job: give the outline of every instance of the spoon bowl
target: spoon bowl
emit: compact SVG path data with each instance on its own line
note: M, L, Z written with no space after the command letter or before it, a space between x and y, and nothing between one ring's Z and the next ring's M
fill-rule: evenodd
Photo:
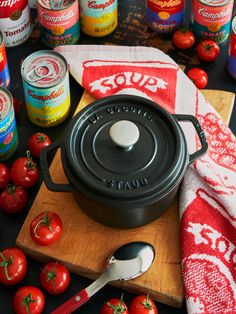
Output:
M104 271L99 278L86 288L82 290L74 296L52 312L51 314L67 314L71 313L81 306L86 302L98 291L109 282L119 280L129 280L135 278L139 276L148 270L152 263L155 257L155 251L152 245L144 242L131 242L122 246L115 251L108 260L106 267Z

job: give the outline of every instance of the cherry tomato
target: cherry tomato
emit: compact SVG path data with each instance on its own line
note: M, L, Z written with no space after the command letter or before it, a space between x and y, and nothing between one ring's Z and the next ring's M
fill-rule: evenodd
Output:
M27 203L28 198L27 195L26 191L21 187L17 187L14 185L9 184L6 188L0 195L0 208L4 211L8 213L17 213L23 210Z
M140 295L132 299L129 310L129 314L158 314L158 311L155 304L153 300L151 299L146 295Z
M8 168L5 164L1 163L0 164L0 189L4 189L9 182L10 180L10 172Z
M15 160L10 170L11 179L15 185L20 186L24 188L29 188L33 186L37 183L39 176L39 171L38 171L36 163L34 163L30 155L30 151L27 151L27 157L21 157Z
M70 274L66 267L61 264L58 262L53 262L45 265L41 271L40 276L40 282L42 286L45 290L51 294L56 295L63 293L68 287L70 282Z
M215 61L218 57L220 53L220 48L216 42L212 40L204 40L200 42L199 42L196 48L196 53L199 59L205 61L210 62Z
M19 113L21 102L17 99L14 97L13 96L13 101L14 111L16 115Z
M50 212L44 211L46 212L43 212L33 219L30 226L30 233L32 238L36 243L40 245L45 246L49 245L57 241L62 233L63 229L62 222L60 218L57 214L53 212L48 211Z
M197 88L201 89L205 88L208 82L208 77L207 73L203 70L199 68L192 68L186 73L187 75L192 81L196 86Z
M182 49L186 49L190 48L194 45L195 41L195 37L192 31L183 29L184 30L177 30L173 35L172 40L173 42L176 47Z
M13 308L16 314L38 314L42 313L45 305L45 299L43 294L41 290L36 287L32 286L23 286L18 289L15 294L13 298Z
M27 269L27 260L24 253L19 249L17 248L8 248L1 252L0 253L0 281L2 284L9 285L13 285L19 283L25 276Z
M28 147L32 155L33 156L38 158L40 155L41 150L46 147L50 145L51 144L51 140L50 139L46 134L42 133L35 133L29 138L28 143Z
M99 314L118 314L116 313L123 314L129 314L129 312L126 305L123 301L121 297L121 299L112 298L105 302L101 309Z

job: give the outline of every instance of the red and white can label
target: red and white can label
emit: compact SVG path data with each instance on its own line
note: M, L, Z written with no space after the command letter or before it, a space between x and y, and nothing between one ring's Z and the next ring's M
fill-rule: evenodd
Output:
M22 43L27 40L31 33L32 27L30 17L30 9L27 0L0 0L0 28L2 32L4 40L5 46L8 47L16 46Z

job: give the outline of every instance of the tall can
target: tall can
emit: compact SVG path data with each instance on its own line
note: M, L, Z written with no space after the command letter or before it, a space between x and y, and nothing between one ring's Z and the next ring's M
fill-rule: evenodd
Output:
M19 45L26 41L30 36L32 31L32 27L30 13L30 9L28 4L28 0L0 0L0 29L3 35L4 41L6 47L11 47Z
M235 16L232 21L232 26L230 38L229 50L227 66L228 71L233 78L236 79L236 16Z
M58 0L60 1L52 0L37 0L37 10L42 42L48 47L53 48L60 45L64 45L75 44L78 40L80 35L79 14L79 7L78 0Z
M166 1L158 0L146 0L146 18L149 26L155 31L161 34L170 34L182 25L184 21L185 5L185 0L164 0Z
M70 98L69 81L68 66L66 61L62 55L50 50L41 50L33 53L26 58L22 64L21 68L27 113L30 120L35 124L42 127L52 127L58 125L66 119L69 113L70 107Z
M100 37L105 36L113 32L116 28L118 24L118 7L117 0L91 0L86 1L80 0L80 16L81 30L86 34L90 36L96 37Z
M210 39L218 43L218 44L222 44L228 40L230 32L230 23L232 15L234 0L193 0L193 7L192 5L193 12L192 17L193 15L193 30L198 40L206 39Z
M10 82L10 77L7 60L6 52L4 43L3 38L1 31L0 32L0 85L4 87L8 87L8 86Z
M15 119L14 108L13 103L13 99L9 91L6 89L0 86L0 162L4 162L12 157L18 146L18 137Z

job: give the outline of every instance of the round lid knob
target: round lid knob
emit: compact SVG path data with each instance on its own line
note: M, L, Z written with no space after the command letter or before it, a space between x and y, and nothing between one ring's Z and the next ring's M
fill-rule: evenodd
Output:
M134 144L138 141L139 137L139 130L137 126L132 122L127 120L120 120L112 125L110 129L110 136L113 142L118 146L124 149L131 149Z

